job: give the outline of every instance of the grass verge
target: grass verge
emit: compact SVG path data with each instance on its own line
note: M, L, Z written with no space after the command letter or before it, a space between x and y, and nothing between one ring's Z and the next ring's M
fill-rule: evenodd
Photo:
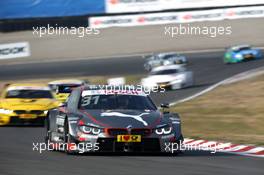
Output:
M228 85L224 85L202 96L190 101L176 105L172 109L172 111L180 113L183 124L183 132L186 138L187 137L199 139L199 138L204 139L222 141L229 141L236 143L247 144L251 143L259 145L264 145L264 75L262 75L257 77Z

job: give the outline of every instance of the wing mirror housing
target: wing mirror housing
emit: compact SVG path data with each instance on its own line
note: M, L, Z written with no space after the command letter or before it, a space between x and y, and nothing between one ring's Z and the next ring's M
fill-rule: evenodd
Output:
M66 107L67 106L67 102L61 102L59 105L59 107Z
M169 108L169 104L167 103L163 103L159 106L161 106L161 108Z
M169 109L170 105L169 107L169 103L163 103L159 106L162 108L163 113L168 113L170 112L164 109Z

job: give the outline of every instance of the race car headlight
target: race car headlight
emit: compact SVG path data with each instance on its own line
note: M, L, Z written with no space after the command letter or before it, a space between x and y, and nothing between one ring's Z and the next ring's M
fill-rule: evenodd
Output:
M46 116L48 114L48 110L45 110L44 113Z
M164 127L156 128L155 131L156 134L159 135L166 135L171 133L172 131L172 127L170 126L166 126Z
M80 129L83 133L88 134L97 135L101 133L102 131L102 129L94 127L88 126L80 126Z
M167 60L163 62L163 65L169 65L173 62Z
M185 76L183 75L179 75L175 77L176 78L169 83L171 84L179 82L185 81Z
M13 113L13 110L4 109L0 109L0 113L3 114L9 114Z
M226 53L225 56L227 58L231 58L231 54L230 53Z
M237 54L236 53L235 58L242 58L242 55L241 54Z

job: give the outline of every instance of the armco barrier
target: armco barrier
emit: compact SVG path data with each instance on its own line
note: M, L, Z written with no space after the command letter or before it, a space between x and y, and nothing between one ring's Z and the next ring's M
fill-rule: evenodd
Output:
M114 27L119 26L117 27L132 26L153 25L157 24L180 23L184 23L204 21L212 21L228 19L249 18L260 17L264 17L264 6L259 6L255 7L248 7L230 8L211 10L190 11L182 12L171 12L155 13L143 14L127 15L111 16L89 17L89 27L101 28Z
M225 7L236 6L255 5L264 4L264 0L105 0L105 3L106 13L122 13L143 12L171 10L186 9L204 8L208 8Z

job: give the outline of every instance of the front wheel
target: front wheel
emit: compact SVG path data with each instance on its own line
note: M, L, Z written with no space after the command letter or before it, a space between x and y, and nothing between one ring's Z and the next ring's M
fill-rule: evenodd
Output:
M182 84L178 83L179 84L175 84L171 85L171 89L174 90L181 89L182 88Z
M146 66L145 64L145 68L147 71L151 71L152 70L152 66L148 64Z
M69 132L69 127L67 119L65 120L64 131L64 138L65 150L64 150L67 154L71 155L76 154L75 148L76 150L76 145L74 141L72 140L70 135Z
M44 139L46 144L48 144L49 141L50 143L50 131L49 127L50 129L49 123L48 116L45 120L44 125L46 129L46 134Z
M52 134L50 130L50 125L48 120L49 119L45 120L46 133L45 138L45 142L47 146L49 151L55 151L56 149L54 145L53 143L52 145Z

